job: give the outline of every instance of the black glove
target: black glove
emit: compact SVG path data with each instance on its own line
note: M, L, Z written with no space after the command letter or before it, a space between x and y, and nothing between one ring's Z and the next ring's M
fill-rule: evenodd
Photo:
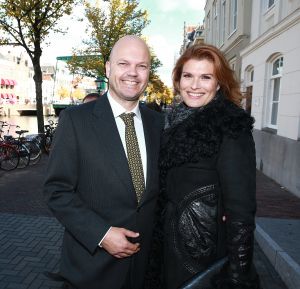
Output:
M227 231L227 238L228 262L217 275L213 276L211 280L212 288L215 289L260 289L259 278L254 267L253 262L254 234L255 225L246 224L240 221L236 221L232 222L228 221L226 225Z
M212 277L211 281L212 287L206 289L260 289L260 284L259 279L257 274L252 278L245 280L240 279L233 277L233 274L231 274L230 269L228 269L229 264L226 264L221 271L221 272L216 275Z

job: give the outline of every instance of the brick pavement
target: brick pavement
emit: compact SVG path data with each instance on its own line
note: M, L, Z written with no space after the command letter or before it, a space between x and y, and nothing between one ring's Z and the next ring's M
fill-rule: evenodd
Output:
M0 288L5 289L35 289L39 288L46 289L58 289L61 285L60 283L51 281L44 275L45 271L53 271L57 270L58 266L63 230L61 226L53 217L35 216L5 213L0 213L0 226L1 230L0 235Z
M266 217L284 219L300 219L300 198L299 198L291 193L274 181L270 179L263 174L259 171L257 171L257 209L257 217Z
M48 280L43 273L45 271L57 271L60 257L60 248L63 230L59 223L51 215L44 202L42 194L42 182L47 158L43 157L42 161L38 165L10 172L0 172L0 289L58 289L61 284ZM255 246L254 261L260 275L263 289L287 289L266 257L257 244ZM269 216L274 213L273 205L269 205L270 202L269 197L272 199L275 185L277 191L281 188L278 185L258 172L258 185L257 189L258 205L258 214L261 216ZM295 215L288 210L287 213Z

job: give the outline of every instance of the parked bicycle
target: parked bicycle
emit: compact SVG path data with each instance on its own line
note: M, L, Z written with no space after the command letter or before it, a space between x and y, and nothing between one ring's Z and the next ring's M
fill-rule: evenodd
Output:
M19 164L20 158L19 153L15 147L13 145L6 143L2 137L3 132L3 128L8 125L7 124L6 122L0 121L0 168L7 171L13 170L17 168Z
M48 120L48 125L46 125L44 126L45 130L45 134L44 147L46 153L49 154L51 149L51 146L55 131L57 124L57 122L55 122L52 120Z

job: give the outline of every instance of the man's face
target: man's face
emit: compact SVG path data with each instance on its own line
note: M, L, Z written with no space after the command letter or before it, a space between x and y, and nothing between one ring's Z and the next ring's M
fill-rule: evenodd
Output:
M150 58L147 46L140 39L122 39L114 48L109 61L106 64L106 74L109 80L109 92L114 99L121 104L125 105L129 102L137 102L139 98L145 90L148 83L150 68Z

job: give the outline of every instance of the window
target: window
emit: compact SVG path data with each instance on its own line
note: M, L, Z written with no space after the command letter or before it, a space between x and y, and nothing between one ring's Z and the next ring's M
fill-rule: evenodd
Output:
M246 84L245 98L244 107L247 113L248 112L251 116L252 100L253 85L254 75L254 68L251 64L246 70L245 76Z
M208 12L206 19L206 27L205 29L207 37L208 43L210 43L212 35L211 36L210 27L210 12Z
M213 6L213 16L216 17L217 17L218 13L217 5L217 1L214 1Z
M273 6L275 2L275 0L264 0L263 3L263 10L264 12L272 7L273 7Z
M253 83L254 75L254 70L253 69L249 72L250 74L250 78L249 76L250 83Z
M236 60L237 60L235 56L234 58L232 58L229 62L230 67L235 73L236 65Z
M231 0L230 3L230 32L232 33L236 30L237 26L237 0Z
M269 112L268 123L271 128L277 128L278 109L279 105L280 97L280 84L282 75L283 61L283 57L277 57L271 64L271 68L269 98Z
M225 36L225 12L226 4L226 0L222 0L221 6L220 23L220 43L221 45L224 44Z
M213 6L213 38L212 40L213 44L217 46L218 44L218 14L217 1L214 1Z
M267 6L268 4L267 8L269 8L274 4L275 0L267 0Z
M208 12L207 17L207 27L206 27L208 31L210 28L210 12Z

